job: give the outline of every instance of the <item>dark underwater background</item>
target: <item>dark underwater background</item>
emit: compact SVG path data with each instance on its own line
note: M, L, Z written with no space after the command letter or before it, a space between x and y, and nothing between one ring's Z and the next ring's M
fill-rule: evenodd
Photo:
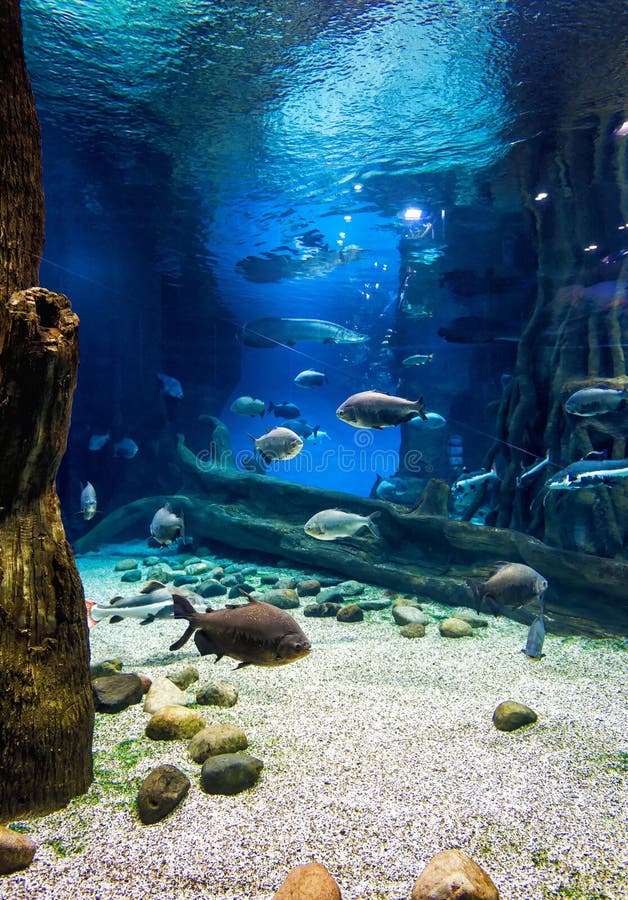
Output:
M296 403L307 422L330 435L292 460L272 465L271 475L366 496L399 468L400 429L358 432L335 418L338 405L356 391L378 389L417 399L448 421L426 439L427 450L405 425L404 440L420 450L419 475L454 481L464 467L480 471L495 439L496 406L516 364L517 340L531 312L537 290L537 255L529 210L524 210L512 154L523 143L540 144L568 121L576 133L600 113L618 129L626 117L626 69L616 64L627 41L628 9L621 0L598 2L402 2L148 2L84 3L22 0L25 50L41 125L47 220L40 284L67 294L80 318L81 364L67 451L57 482L68 536L73 540L94 526L77 515L82 484L93 483L102 515L138 497L176 492L181 484L175 444L180 433L203 465L212 449L208 415L225 422L238 463L253 450L251 440L282 419L239 417L229 410L237 396ZM294 348L255 349L238 339L246 321L279 316L325 319L369 336L360 345L298 343ZM581 249L579 269L563 271L564 283L618 284L626 241L619 220ZM471 319L464 342L448 343L437 332L459 316ZM328 384L308 390L293 384L294 376L308 367L327 372ZM111 448L126 437L140 448L132 458L117 457ZM183 398L164 393L158 372L179 380ZM473 330L490 320L496 340L476 343ZM90 437L110 433L110 439L100 451L89 450ZM429 357L423 365L404 368L401 361L414 353ZM359 257L343 263L339 254L356 244ZM604 181L598 184L598 203L606 203ZM538 184L539 205L552 200Z

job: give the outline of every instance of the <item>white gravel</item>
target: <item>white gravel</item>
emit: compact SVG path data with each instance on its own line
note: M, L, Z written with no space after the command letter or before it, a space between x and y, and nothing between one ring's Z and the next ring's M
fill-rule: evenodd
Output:
M95 735L95 781L89 792L61 811L23 824L39 847L29 869L0 879L2 899L191 900L270 900L292 866L314 860L325 865L339 884L344 900L407 900L419 873L434 854L450 846L463 849L490 874L505 900L544 900L569 897L584 900L619 900L628 896L627 661L625 642L546 636L544 659L534 664L518 651L525 643L526 627L499 617L464 639L441 638L436 622L452 611L429 602L424 608L434 619L423 639L404 639L387 611L367 613L364 623L340 624L334 620L304 618L301 609L292 612L314 644L307 659L276 669L249 667L233 672L234 661L199 657L192 641L176 654L167 651L186 623L162 620L143 627L131 619L114 626L104 621L91 631L92 663L120 656L126 670L157 677L191 663L198 668L202 681L227 681L239 689L238 705L226 710L202 706L208 724L231 722L246 730L250 752L265 763L257 786L233 797L208 796L199 788L199 766L189 759L185 742L152 742L143 734L148 717L138 704L117 715L97 715ZM184 803L162 823L142 827L132 807L138 784L152 768L169 761L189 775L193 785ZM88 597L103 601L115 593L133 593L113 571L114 557L101 555L78 560ZM509 734L498 732L490 722L494 708L508 698L528 704L538 713L538 723Z

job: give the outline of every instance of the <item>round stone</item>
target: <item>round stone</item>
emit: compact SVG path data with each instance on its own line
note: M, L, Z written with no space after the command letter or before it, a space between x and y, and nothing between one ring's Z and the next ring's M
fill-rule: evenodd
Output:
M513 731L525 725L533 723L537 721L537 714L529 707L515 701L504 701L497 706L493 714L492 720L495 727L499 730L507 732Z

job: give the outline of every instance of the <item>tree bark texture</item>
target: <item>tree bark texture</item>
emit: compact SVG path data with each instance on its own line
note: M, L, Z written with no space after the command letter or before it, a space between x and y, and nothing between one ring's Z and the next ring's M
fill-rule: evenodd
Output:
M3 453L0 474L0 821L55 810L89 787L92 777L91 742L94 716L89 669L88 637L82 586L61 521L54 480L66 443L78 365L78 321L67 298L36 286L43 236L43 201L38 123L22 54L19 3L6 0L0 6L0 444Z

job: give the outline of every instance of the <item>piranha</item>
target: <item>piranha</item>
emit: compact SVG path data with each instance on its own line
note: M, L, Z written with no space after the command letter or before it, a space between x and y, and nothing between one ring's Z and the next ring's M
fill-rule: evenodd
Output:
M280 403L275 403L271 401L269 404L268 409L269 413L273 412L276 418L292 419L297 418L301 415L300 409L294 404L288 401L284 401Z
M381 429L402 424L417 416L427 419L424 409L425 404L421 396L416 402L378 391L371 390L358 393L351 396L339 407L336 413L337 417L346 423L358 428L368 428Z
M112 449L114 458L133 459L139 450L137 443L132 439L128 437L125 437L113 444Z
M150 534L160 545L166 546L181 536L185 543L185 532L183 515L178 516L173 512L169 503L165 503L163 507L159 508L154 515L150 525Z
M238 415L255 417L256 416L263 417L266 411L266 405L264 401L246 395L237 398L230 406L230 411Z
M97 498L95 490L92 484L88 480L82 488L80 499L80 513L86 521L90 520L97 514Z
M508 562L502 562L497 570L486 582L478 583L468 578L466 582L472 591L476 602L476 607L479 614L484 598L488 600L495 612L505 607L517 608L542 596L548 587L548 582L542 575L532 568L524 564Z
M300 372L294 379L294 383L298 386L305 388L311 388L321 386L326 383L328 383L328 378L326 373L326 369L323 373L311 369Z
M170 646L170 651L178 650L193 636L200 655L216 654L216 662L224 656L228 656L239 661L238 669L248 665L279 666L301 659L311 651L311 644L298 624L287 612L255 598L241 590L247 598L247 604L232 605L205 613L197 612L187 598L179 594L173 594L174 618L187 620L189 624L182 637Z
M157 373L156 377L160 381L163 394L171 397L175 399L182 399L184 395L182 386L180 381L174 377L163 373Z
M282 427L277 427L258 438L248 435L254 442L255 449L260 452L263 460L268 463L274 460L288 460L298 455L303 447L303 441L300 436L290 429Z
M347 344L363 343L369 340L368 336L360 334L335 323L318 319L269 317L259 319L246 323L243 327L241 337L243 343L248 346L262 348L272 348L283 345L292 346L299 341L306 341L322 343Z
M326 509L317 513L308 520L303 527L306 534L319 540L329 541L353 536L364 529L368 529L369 533L376 538L381 538L379 530L373 520L382 513L376 511L367 517L352 513L348 513L338 509Z

